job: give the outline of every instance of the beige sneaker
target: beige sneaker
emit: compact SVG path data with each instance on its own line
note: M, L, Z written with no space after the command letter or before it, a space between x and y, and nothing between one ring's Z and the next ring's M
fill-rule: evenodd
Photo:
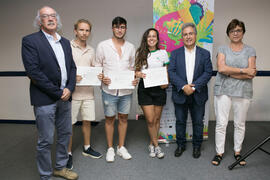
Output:
M54 176L60 177L70 180L74 180L78 179L78 174L73 171L66 168L62 168L64 169L58 170L55 169L53 173Z

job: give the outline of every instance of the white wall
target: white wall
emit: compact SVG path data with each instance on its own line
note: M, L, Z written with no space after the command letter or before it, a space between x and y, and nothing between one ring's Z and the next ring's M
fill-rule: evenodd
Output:
M106 0L29 0L25 1L15 0L0 0L0 10L1 24L0 35L2 42L0 45L0 52L1 56L0 63L0 71L23 71L20 52L21 48L21 38L25 35L29 34L35 31L32 25L33 20L36 15L37 9L45 5L53 6L60 15L62 20L63 25L62 32L63 36L69 39L73 39L73 25L76 20L80 18L87 18L92 22L93 26L92 36L88 42L95 48L97 43L103 40L111 37L111 22L114 17L119 15L125 17L128 22L128 27L127 40L133 43L138 47L142 35L145 30L152 26L152 0L114 0L110 1ZM257 66L259 70L270 70L270 63L268 55L268 51L267 42L270 42L270 38L268 34L270 27L270 13L269 9L270 5L270 0L215 0L214 46L213 54L215 55L218 46L228 42L225 31L227 25L233 17L245 21L247 31L244 38L245 43L249 44L255 48L257 52ZM26 77L0 77L0 100L0 119L31 120L35 119L30 105L28 88L29 82ZM269 77L257 77L254 81L254 97L249 112L248 120L267 120L270 115L268 111L270 104L267 91L270 87ZM96 87L97 119L103 119L103 114L99 90ZM215 120L213 109L212 93L210 99L210 119ZM134 98L133 108L129 119L134 119L136 110L136 98ZM216 59L213 57L213 63L215 68Z

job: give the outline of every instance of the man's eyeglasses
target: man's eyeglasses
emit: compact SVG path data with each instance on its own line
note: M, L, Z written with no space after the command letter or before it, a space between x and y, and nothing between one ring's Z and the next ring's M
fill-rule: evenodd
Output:
M54 13L52 14L43 14L39 16L44 19L48 19L49 17L54 18L56 18L56 14Z
M236 34L241 33L244 31L241 29L235 29L237 30L232 30L228 32L231 34L238 33Z

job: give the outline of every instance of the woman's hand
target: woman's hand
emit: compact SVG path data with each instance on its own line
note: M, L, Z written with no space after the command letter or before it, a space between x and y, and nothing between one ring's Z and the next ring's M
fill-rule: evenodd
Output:
M137 78L132 81L132 85L135 86L138 84L139 80Z
M249 76L254 77L256 75L257 71L255 68L245 68L244 70L243 68L243 73Z
M164 89L168 88L168 84L164 85L159 86L162 88L160 89Z
M136 78L145 78L146 76L147 75L141 72L142 71L137 71L135 74Z

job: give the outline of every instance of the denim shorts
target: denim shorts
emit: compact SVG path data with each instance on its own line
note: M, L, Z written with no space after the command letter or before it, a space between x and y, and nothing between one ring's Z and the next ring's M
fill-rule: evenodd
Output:
M107 92L102 91L102 96L104 111L105 116L110 117L116 116L117 113L124 114L129 114L131 106L132 98L132 94L128 95L120 96L116 96L105 93Z

